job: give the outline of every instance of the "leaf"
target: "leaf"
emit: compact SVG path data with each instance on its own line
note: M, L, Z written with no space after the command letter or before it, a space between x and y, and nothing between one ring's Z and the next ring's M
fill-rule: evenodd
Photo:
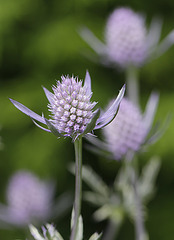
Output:
M62 137L63 137L63 135L59 133L57 129L53 126L49 120L45 118L45 121L47 125L50 130L55 136L59 138Z
M95 112L93 117L91 121L87 126L83 134L84 135L91 132L93 129L94 131L95 125L96 127L96 122L99 117L100 113L100 109L97 109Z
M103 196L108 197L109 193L109 190L107 186L104 182L90 167L84 166L82 168L82 178L95 192L99 193Z
M32 225L29 225L29 227L31 234L34 238L36 240L45 240L40 234L38 230Z
M83 220L81 215L80 214L78 221L77 231L76 235L75 240L82 240L83 238ZM71 222L71 229L73 229L74 223L74 207L72 211Z
M101 234L95 233L88 239L91 240L99 240L101 238L102 234L101 232Z

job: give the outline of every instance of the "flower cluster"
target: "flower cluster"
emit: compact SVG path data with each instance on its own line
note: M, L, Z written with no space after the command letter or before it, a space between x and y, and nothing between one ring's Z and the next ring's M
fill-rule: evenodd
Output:
M142 114L139 108L129 100L127 98L123 98L116 118L108 125L103 129L104 143L99 140L90 136L86 138L92 143L99 149L104 150L110 153L111 158L118 160L125 156L130 151L135 152L140 150L143 143L145 143L148 134L151 128L156 110L158 101L158 95L153 93L150 97L144 114Z
M141 145L144 141L145 136L147 135L147 131L143 117L138 107L133 104L128 99L124 98L123 98L122 102L121 102L119 110L116 121L113 120L110 124L103 129L103 133L107 143L108 143L108 147L113 154L115 159L119 159L127 153L129 149L134 151L138 151Z
M33 174L27 171L19 171L12 176L7 187L6 198L7 196L7 207L1 205L0 212L1 212L0 216L0 220L6 223L19 226L23 226L27 225L35 220L39 221L43 221L49 217L52 210L51 208L53 203L54 188L51 182L42 181Z
M149 29L147 29L144 16L135 12L131 9L127 7L121 7L114 10L110 15L107 21L105 31L105 43L101 42L89 29L85 28L81 29L80 34L81 36L100 57L100 61L105 65L116 65L122 69L126 69L133 66L138 67L153 59L158 57L168 50L174 42L174 31L170 32L165 39L160 42L161 32L162 25L160 19L153 19Z
M93 130L101 128L105 126L114 119L119 105L123 97L125 90L125 85L121 90L118 96L113 103L109 109L105 112L100 113L99 109L92 111L97 102L89 102L92 95L91 86L91 79L89 74L87 70L84 86L82 86L82 81L80 81L76 78L67 76L67 77L62 76L62 81L57 81L57 86L53 88L54 94L44 88L45 93L49 101L48 109L52 112L50 121L43 116L44 115L40 116L29 109L20 103L16 101L11 99L11 102L21 111L32 118L35 124L39 127L46 131L51 132L58 137L70 137L75 141L80 135L84 135L89 133ZM48 128L44 128L34 121L35 120L48 126Z
M105 36L106 40L106 44L108 56L112 61L118 63L120 66L125 67L129 65L133 65L138 66L144 62L146 58L146 30L144 18L140 15L135 13L129 8L119 8L114 11L109 17L106 26Z
M58 81L56 87L53 87L54 94L52 100L50 105L49 103L49 110L51 111L55 128L58 129L59 133L65 136L72 136L76 134L82 134L85 130L87 126L91 121L91 120L94 115L92 111L97 102L89 102L92 94L89 90L88 92L87 86L82 86L82 81L78 81L78 79L73 77L66 77L62 76L62 82Z

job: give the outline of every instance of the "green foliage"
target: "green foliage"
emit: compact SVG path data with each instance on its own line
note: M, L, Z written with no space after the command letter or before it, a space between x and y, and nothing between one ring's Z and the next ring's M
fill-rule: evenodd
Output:
M47 101L41 88L41 84L51 90L51 85L55 83L55 79L59 79L62 74L73 74L83 78L87 68L91 74L94 97L100 101L100 106L106 106L110 99L118 94L117 89L123 85L124 77L123 73L113 71L90 61L84 56L90 49L83 41L78 34L79 27L85 25L102 38L106 19L109 13L115 8L123 4L134 8L145 13L149 19L154 15L160 14L164 21L164 34L174 27L174 5L172 0L151 2L132 0L134 1L94 0L69 0L65 1L49 0L0 0L0 107L1 111L0 120L1 130L0 134L5 147L0 153L0 201L5 203L5 188L9 178L16 170L26 168L44 177L57 179L57 192L58 196L65 188L73 190L72 177L67 171L67 164L74 160L74 153L70 140L58 139L53 135L36 128L31 120L14 108L7 98L12 97L38 113L46 112ZM174 150L173 146L174 124L172 120L167 131L159 142L150 148L149 152L142 157L142 161L147 161L152 153L159 154L162 159L162 172L159 178L160 187L157 192L157 196L150 208L152 216L147 224L151 224L150 233L151 238L160 240L164 239L165 235L160 236L160 232L171 232L167 238L172 240L173 236L170 225L167 220L173 210L173 206L170 199L173 195L174 167ZM174 94L173 71L173 65L174 47L163 56L142 68L140 76L141 92L145 100L153 89L157 89L161 94L156 119L164 120L167 114L173 111ZM101 172L109 183L115 175L118 164L96 160L96 156L92 155L88 160L88 164L92 164L95 168L100 167ZM22 230L0 230L0 239L24 238L25 234ZM165 208L161 197L166 193L165 204L166 210L165 214L166 224L161 224ZM87 219L87 225L92 226L91 219ZM98 197L97 193L91 197ZM62 223L61 227L66 229ZM119 240L123 233L121 232ZM66 226L70 223L66 222Z

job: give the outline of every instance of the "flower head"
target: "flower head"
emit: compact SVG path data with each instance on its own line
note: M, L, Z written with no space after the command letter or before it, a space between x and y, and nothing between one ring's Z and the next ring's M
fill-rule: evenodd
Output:
M42 181L33 174L27 171L19 171L12 176L10 180L8 185L6 194L7 200L7 207L1 205L1 209L0 220L13 225L22 226L26 225L33 221L33 220L42 221L50 217L51 209L53 201L53 196L54 190L53 186L50 182Z
M16 107L34 120L38 121L46 125L49 128L44 128L35 122L37 126L38 126L46 131L54 133L57 137L71 137L74 141L78 136L87 134L96 129L102 128L114 119L119 105L124 94L125 86L123 87L118 96L110 108L105 112L101 114L99 109L92 111L96 104L96 102L91 102L90 100L92 95L91 86L91 81L89 73L87 71L84 84L82 87L82 81L77 78L68 76L66 77L62 76L62 81L57 81L57 85L53 86L53 90L54 94L50 92L45 88L44 89L46 95L49 101L48 109L51 113L50 120L46 119L43 115L40 116L24 106L20 103L16 101L11 99L11 101Z
M88 140L92 143L98 148L109 152L110 157L118 160L125 156L128 152L136 152L140 150L142 145L144 144L147 139L147 136L151 128L158 101L158 95L152 94L149 100L144 114L141 113L140 109L129 100L125 98L123 98L118 112L116 120L115 119L108 125L103 129L104 142L93 138L89 136Z
M117 8L109 17L106 26L105 39L106 37L106 45L108 53L108 57L114 62L118 63L121 67L125 67L129 65L133 65L137 66L141 65L144 61L146 57L146 29L144 19L141 15L135 13L129 8Z
M138 67L144 64L148 61L158 57L164 53L174 42L174 31L171 31L163 41L159 43L161 32L162 25L160 19L153 19L149 29L147 29L144 16L135 12L131 9L127 7L121 7L116 9L112 12L108 18L105 29L105 43L103 43L97 38L94 35L89 29L83 28L80 32L81 37L89 44L92 48L101 58L101 62L106 65L114 64L122 68L122 69L126 69L132 66Z
M132 102L125 98L123 98L122 102L121 102L119 110L116 121L113 120L110 124L103 129L103 133L106 141L108 143L108 147L113 154L116 159L120 159L123 156L130 150L134 151L138 151L145 138L147 134L147 131L146 126L139 108L132 103Z

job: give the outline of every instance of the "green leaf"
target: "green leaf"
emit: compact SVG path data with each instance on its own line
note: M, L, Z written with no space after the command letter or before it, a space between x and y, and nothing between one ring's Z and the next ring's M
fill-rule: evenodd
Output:
M36 240L45 240L41 235L37 229L32 225L29 225L29 227L31 234L34 238Z
M103 196L108 197L109 193L109 190L107 186L104 182L90 167L84 166L82 168L82 177L85 182L97 193L101 194Z
M83 220L81 215L80 215L78 220L78 224L76 237L75 240L83 240ZM74 207L72 211L71 222L71 230L73 228L74 222Z
M91 240L99 240L101 238L102 234L101 232L101 234L95 233L88 239Z

